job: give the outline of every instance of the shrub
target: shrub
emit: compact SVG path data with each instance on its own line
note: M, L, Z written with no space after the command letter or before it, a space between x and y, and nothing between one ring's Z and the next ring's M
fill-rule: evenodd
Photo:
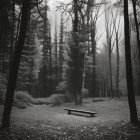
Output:
M94 98L93 101L94 102L106 101L106 99L104 98Z
M17 100L15 104L15 106L21 109L25 109L29 106L24 102L22 102Z
M38 98L34 99L33 104L40 105L45 104L47 105L51 104L53 106L59 105L64 102L67 102L67 98L66 95L60 94L54 94L49 97L45 98Z
M14 105L20 108L27 108L27 106L30 106L34 101L33 97L26 92L22 91L16 91L14 97Z
M62 94L54 94L50 96L49 99L50 101L53 106L60 105L62 103L66 102L67 100L67 99L66 95Z
M67 99L65 95L61 94L54 94L49 97L45 98L38 98L34 99L33 103L37 105L41 105L44 104L48 105L51 104L53 106L59 105L64 102L66 102Z
M40 105L44 104L48 105L52 103L51 102L49 98L36 98L35 100L34 98L33 104Z
M49 97L45 98L38 98L34 99L32 96L27 93L23 91L17 91L16 93L15 91L14 100L14 105L18 107L19 108L23 109L28 107L28 106L32 104L39 105L45 104L47 105L51 104L52 106L56 106L61 104L62 103L67 102L67 96L62 94L54 94Z

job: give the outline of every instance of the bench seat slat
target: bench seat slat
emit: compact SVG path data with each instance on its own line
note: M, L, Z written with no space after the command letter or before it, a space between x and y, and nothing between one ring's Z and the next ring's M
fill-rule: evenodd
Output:
M66 108L65 110L69 111L78 112L90 114L99 114L97 112L87 111L82 110L72 109Z

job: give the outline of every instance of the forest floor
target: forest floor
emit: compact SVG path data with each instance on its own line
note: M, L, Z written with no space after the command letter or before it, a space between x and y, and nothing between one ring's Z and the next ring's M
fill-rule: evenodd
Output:
M94 101L90 98L91 99L84 99L83 105L79 105L77 106L72 103L66 103L59 106L43 105L34 105L25 109L20 109L13 107L11 118L11 127L5 130L0 127L0 140L140 140L140 125L129 124L129 110L128 105L127 98L121 98L120 100L116 99L105 99ZM74 114L68 115L64 108L73 108L94 111L99 113L94 117L90 117L87 115ZM137 105L138 115L140 118L140 97L137 97L136 102L137 100ZM3 106L0 106L0 121L2 116Z

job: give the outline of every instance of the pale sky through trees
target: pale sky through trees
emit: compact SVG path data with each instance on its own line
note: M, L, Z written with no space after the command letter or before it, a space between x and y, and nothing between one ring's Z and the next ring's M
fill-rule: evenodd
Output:
M60 24L60 19L61 13L58 9L56 12L56 7L60 1L61 2L68 3L72 1L73 0L49 0L48 3L50 9L49 13L49 17L48 15L51 25L52 32L52 36L54 35L55 25L55 20L56 20L58 32L59 32L60 26L59 28ZM105 15L104 13L105 7L104 5L100 7L99 18L98 18L96 27L97 29L97 33L96 37L98 41L97 42L97 48L102 48L103 44L104 43L106 39L105 26ZM122 38L123 38L124 35L123 30L123 16L121 15L119 15L115 18L119 18L117 20L118 23L120 17L121 19L120 26L120 30ZM116 16L116 12L119 11L120 11L121 10L116 8L116 11L114 7L113 12L114 16ZM109 5L114 3L118 0L111 0ZM71 24L71 22L70 20L68 24ZM101 1L96 2L98 3ZM120 14L119 12L117 13Z

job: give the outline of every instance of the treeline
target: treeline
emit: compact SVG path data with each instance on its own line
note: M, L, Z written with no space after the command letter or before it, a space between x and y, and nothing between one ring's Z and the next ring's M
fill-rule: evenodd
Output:
M123 47L124 45L124 41L120 26L122 21L121 8L121 3L115 3L112 5L106 5L107 1L100 1L96 7L96 2L88 0L86 5L82 0L81 2L77 1L78 8L77 11L69 11L74 12L73 17L78 18L74 20L68 18L69 21L72 21L72 25L73 29L67 29L67 22L65 22L68 16L67 10L65 8L67 4L57 6L59 10L62 12L59 33L57 28L58 26L56 21L55 26L55 34L51 36L51 26L48 18L49 8L47 2L41 4L33 3L28 13L28 24L25 41L21 57L16 88L16 90L25 91L34 97L47 97L55 93L68 92L75 95L79 93L75 93L74 89L75 84L77 78L77 87L80 89L75 89L83 96L96 97L119 97L127 95L127 91L125 75L124 51ZM22 3L15 1L11 1L7 4L6 9L2 8L1 17L3 24L1 24L1 47L0 64L1 77L4 76L5 80L8 81L8 75L13 56L19 33L21 18L21 7ZM132 59L134 74L134 83L137 95L139 95L139 88L138 83L139 79L139 59L137 43L132 37ZM98 35L97 27L98 17L100 14L101 9L104 9L106 40L101 47L103 49L97 48L97 42L101 39ZM130 15L132 22L131 31L133 35L137 33L134 27L134 18ZM1 95L4 94L6 85L4 84ZM74 2L68 9L74 8ZM73 72L71 67L77 68ZM79 48L73 48L74 44ZM81 88L82 90L85 95L81 94ZM73 86L67 89L68 85ZM78 55L78 59L77 57L73 55ZM85 11L81 10L85 8ZM138 2L137 6L139 6Z
M46 2L37 6L33 4L29 11L27 33L21 57L16 88L16 90L26 91L27 92L34 97L47 97L55 93L65 92L70 90L71 94L75 94L71 89L74 89L76 78L79 89L74 90L84 91L82 96L97 97L115 97L126 96L127 92L125 76L124 50L123 51L124 39L123 41L120 25L122 21L121 12L121 3L116 3L113 5L104 6L105 2L102 1L96 5L95 1L88 1L88 4L78 1L78 5L82 5L77 10L77 18L74 25L74 19L72 24L73 29L71 30L66 28L68 25L64 23L67 17L63 14L68 12L62 10L68 4L59 6L58 10L62 11L59 33L57 28L58 26L56 21L55 26L55 34L51 36L51 26L48 18L49 8L46 0ZM15 47L18 38L21 19L21 3L15 1L11 1L7 5L6 9L2 8L1 17L3 24L1 22L1 45L0 66L1 76L4 76L5 80L8 81L8 75ZM132 37L132 54L132 58L134 73L134 83L137 95L139 95L139 88L138 83L139 79L139 70L138 63L139 59L137 51L137 43ZM103 48L98 52L97 43L100 39L97 29L98 17L102 8L105 12L105 18L106 40L101 47ZM76 44L78 48L77 52L78 58L74 58L76 49L72 47ZM134 22L132 24L132 34L136 34L134 27ZM1 95L4 94L6 85L4 84ZM68 84L73 85L70 89L65 89ZM71 67L75 67L76 69L73 74L72 73ZM74 35L74 28L78 34L79 35ZM134 17L130 16L130 18L134 21ZM71 66L74 62L76 66ZM73 4L69 9L75 6ZM80 79L75 77L79 75ZM83 13L82 9L86 9ZM72 78L72 75L76 75Z

